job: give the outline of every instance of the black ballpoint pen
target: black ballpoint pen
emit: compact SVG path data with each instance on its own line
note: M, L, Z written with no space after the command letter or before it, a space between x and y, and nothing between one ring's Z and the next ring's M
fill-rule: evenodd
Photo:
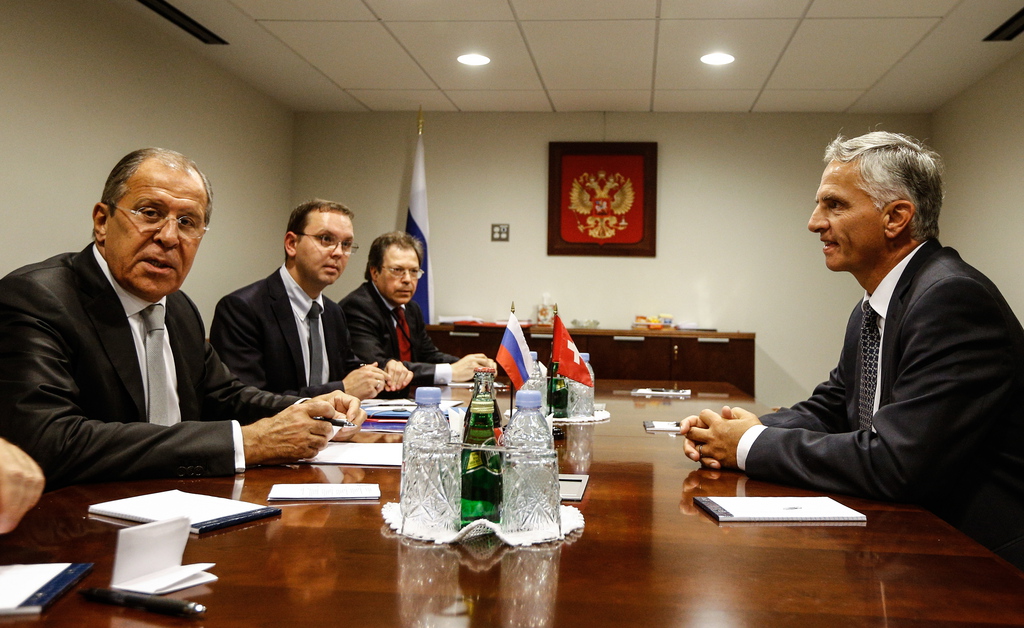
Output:
M137 594L102 588L90 588L79 591L85 598L92 601L127 607L138 608L152 612L183 617L196 617L206 612L206 607L199 603L150 595Z
M339 427L353 427L356 425L350 422L345 419L338 419L319 416L311 417L316 420L320 420L328 422L333 425Z

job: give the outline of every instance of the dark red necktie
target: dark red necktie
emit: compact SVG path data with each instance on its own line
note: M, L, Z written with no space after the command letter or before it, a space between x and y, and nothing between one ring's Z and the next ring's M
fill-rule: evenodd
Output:
M397 321L397 335L400 358L402 362L408 362L412 360L412 355L410 337L410 330L404 313L404 309L400 307L395 307L392 311Z

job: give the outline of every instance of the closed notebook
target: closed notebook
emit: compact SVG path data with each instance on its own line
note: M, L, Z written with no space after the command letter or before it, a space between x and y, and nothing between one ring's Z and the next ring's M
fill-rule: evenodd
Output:
M91 569L94 563L47 563L45 564L11 565L0 566L0 615L24 615L40 613L83 578Z
M694 497L694 502L719 522L866 522L866 516L828 497L816 496L814 497Z
M171 490L96 504L89 507L88 513L146 523L184 516L189 518L191 533L201 533L280 514L281 509L236 500L175 490Z

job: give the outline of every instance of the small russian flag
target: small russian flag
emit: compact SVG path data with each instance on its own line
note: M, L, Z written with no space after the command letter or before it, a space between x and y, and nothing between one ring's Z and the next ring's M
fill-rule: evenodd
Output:
M515 388L519 390L528 379L533 366L533 361L520 324L514 313L510 313L509 319L496 358L497 363L500 364L510 378Z

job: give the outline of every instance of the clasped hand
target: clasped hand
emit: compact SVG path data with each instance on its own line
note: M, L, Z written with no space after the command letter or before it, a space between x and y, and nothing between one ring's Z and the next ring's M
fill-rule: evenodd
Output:
M689 458L713 469L737 468L737 447L740 439L749 428L761 423L757 416L746 410L724 406L720 414L706 408L700 414L690 416L680 422L680 433L686 437L684 448L685 455Z

